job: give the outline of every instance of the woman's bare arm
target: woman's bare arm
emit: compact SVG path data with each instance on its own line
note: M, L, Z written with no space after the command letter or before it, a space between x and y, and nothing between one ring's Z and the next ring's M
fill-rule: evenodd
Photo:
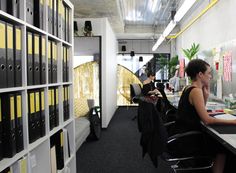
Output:
M202 89L198 88L194 88L190 93L189 99L190 103L194 106L202 122L207 125L210 124L232 124L236 125L236 120L227 120L217 119L213 117L210 116L207 111L205 107L205 101Z

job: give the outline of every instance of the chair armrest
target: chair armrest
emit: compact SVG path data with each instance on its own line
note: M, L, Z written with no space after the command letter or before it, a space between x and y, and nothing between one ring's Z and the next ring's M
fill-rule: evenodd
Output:
M174 135L169 137L167 143L169 143L174 142L174 141L179 139L182 138L188 138L190 135L192 137L194 135L202 135L203 133L199 131L190 131L186 132L177 134Z
M169 127L175 124L177 122L175 121L170 121L172 122L168 122L163 125L168 128Z
M177 111L177 109L175 108L172 108L168 109L165 113L165 115L167 115L171 113L176 113Z

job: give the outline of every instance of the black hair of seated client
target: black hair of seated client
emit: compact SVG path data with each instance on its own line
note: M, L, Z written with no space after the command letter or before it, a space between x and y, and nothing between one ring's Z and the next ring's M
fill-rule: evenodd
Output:
M147 74L147 77L154 76L155 76L155 73L151 71L150 70Z
M190 78L192 79L190 80L195 80L198 73L201 72L203 73L207 70L207 66L211 67L210 66L207 62L203 61L205 60L197 59L192 60L190 61L185 69L185 71Z

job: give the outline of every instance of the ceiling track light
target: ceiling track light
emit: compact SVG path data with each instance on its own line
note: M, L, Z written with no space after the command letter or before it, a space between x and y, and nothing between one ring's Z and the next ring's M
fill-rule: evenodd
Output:
M196 1L197 0L185 0L181 6L176 13L174 17L174 21L176 22L179 22L188 11L193 5Z
M176 22L172 20L170 22L165 29L163 33L163 36L166 37L169 35L176 25Z
M197 0L185 0L181 6L176 13L174 17L174 20L171 20L170 22L165 29L163 33L159 38L155 44L154 45L152 49L152 51L155 51L161 44L164 40L166 36L167 37L169 35L176 25L183 17L193 5L196 1Z

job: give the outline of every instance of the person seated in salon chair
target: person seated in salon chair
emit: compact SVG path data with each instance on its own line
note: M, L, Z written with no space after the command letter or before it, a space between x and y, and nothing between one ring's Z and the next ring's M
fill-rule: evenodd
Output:
M161 97L161 94L158 89L157 90L154 84L155 77L155 73L150 71L150 72L147 73L147 78L143 83L143 85L142 92L144 96L149 96L153 97L156 96Z
M203 60L199 59L194 59L189 62L185 70L187 74L190 78L192 82L191 86L186 86L183 91L179 102L178 109L178 113L176 123L175 132L180 133L189 131L193 130L197 131L201 131L201 121L206 125L219 124L232 125L236 125L236 120L228 120L218 119L211 116L208 113L205 106L210 93L209 90L210 81L212 77L211 73L211 69L209 64ZM214 142L206 133L207 140L206 144L202 150L206 151L208 153L213 156L214 160L212 171L214 173L221 173L225 172L224 168L226 157L226 152L224 148L218 143L214 139ZM187 148L182 149L187 151Z

